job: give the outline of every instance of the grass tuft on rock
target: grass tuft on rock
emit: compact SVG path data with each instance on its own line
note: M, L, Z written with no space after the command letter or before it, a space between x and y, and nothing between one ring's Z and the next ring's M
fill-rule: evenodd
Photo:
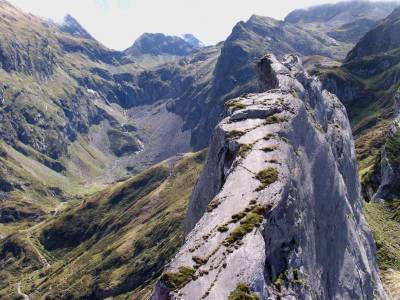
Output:
M288 119L283 116L279 116L281 115L273 114L275 115L272 115L266 118L265 123L266 125L280 123L288 121L286 120Z
M218 207L221 203L221 199L217 197L213 199L208 205L206 210L208 211L206 212L211 212Z
M265 147L261 149L262 151L267 153L275 151L277 148L275 147L274 147L269 146Z
M277 181L278 179L279 174L277 170L274 168L267 168L257 173L256 178L257 179L261 182L260 186L256 189L256 191L260 191L264 189L268 186Z
M265 212L272 208L269 206L255 205L247 213L243 212L244 216L237 214L238 217L242 217L241 221L239 226L234 229L224 241L223 244L228 247L243 239L244 236L251 232L254 228L259 227L263 219ZM232 219L234 220L236 219L232 215Z
M289 271L287 269L285 270L277 276L274 282L274 284L276 288L279 292L281 292L283 283L288 279L288 273Z
M226 105L229 108L233 109L233 111L242 109L246 108L246 105L238 101L229 101L231 102L227 102Z
M252 149L252 145L248 144L244 144L240 146L239 155L240 156L243 158L245 158Z
M224 224L224 225L219 226L217 229L219 232L227 232L229 230L228 226Z
M227 133L227 137L230 139L240 138L242 136L246 133L245 131L237 130L232 130Z
M229 296L228 300L260 300L260 299L256 294L251 292L251 291L247 285L243 283L239 283L236 288L236 289L231 292Z
M196 264L200 266L201 265L203 265L207 263L208 259L206 258L201 257L197 256L193 256L192 259Z
M245 217L246 216L246 212L242 212L232 215L232 220L231 222L235 223L239 221Z
M194 279L195 269L188 267L180 267L179 272L173 273L175 272L168 272L163 274L162 279L169 287L175 290L183 287L187 284Z

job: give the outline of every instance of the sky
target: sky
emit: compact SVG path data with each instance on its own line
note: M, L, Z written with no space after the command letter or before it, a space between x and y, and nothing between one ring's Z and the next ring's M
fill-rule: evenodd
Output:
M192 33L207 45L215 44L226 39L235 24L242 20L246 20L253 14L267 16L282 19L291 11L297 8L303 8L319 4L337 2L333 0L219 0L8 0L14 5L28 12L60 22L67 13L72 15L90 34L109 48L120 50L127 49L143 32L160 32L171 35L178 35L186 33Z

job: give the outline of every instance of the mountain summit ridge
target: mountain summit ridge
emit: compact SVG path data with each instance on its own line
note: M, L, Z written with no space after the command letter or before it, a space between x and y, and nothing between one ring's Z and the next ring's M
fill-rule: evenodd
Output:
M259 64L260 86L262 93L245 95L227 102L224 119L217 125L212 136L204 168L190 200L187 216L187 228L191 230L179 252L172 261L156 286L152 300L187 299L235 299L233 295L245 293L250 299L361 299L372 300L376 295L382 299L388 299L380 280L372 236L364 219L362 207L355 154L350 125L344 107L334 95L321 88L321 83L304 71L300 59L293 55L285 56L281 63L272 55L266 55Z
M86 39L90 39L94 40L93 36L88 33L82 26L72 15L68 14L64 17L62 24L61 25L61 30L75 36L81 37Z

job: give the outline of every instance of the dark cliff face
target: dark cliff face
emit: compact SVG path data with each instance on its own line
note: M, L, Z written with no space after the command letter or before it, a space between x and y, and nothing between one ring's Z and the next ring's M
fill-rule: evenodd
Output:
M200 41L191 34L187 34L182 36L170 36L159 33L144 33L135 41L133 45L124 51L124 54L129 57L134 59L137 63L146 69L150 69L173 62L177 62L181 58L194 53L203 47Z

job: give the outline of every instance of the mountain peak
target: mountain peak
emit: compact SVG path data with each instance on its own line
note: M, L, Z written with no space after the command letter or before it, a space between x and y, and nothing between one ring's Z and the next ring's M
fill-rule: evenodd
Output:
M397 8L375 28L367 33L356 45L349 53L346 59L347 62L356 59L362 58L368 56L386 52L396 49L400 49L400 38L398 34L400 27L400 7Z
M188 43L192 45L195 48L201 48L205 46L203 42L202 42L192 34L188 33L184 34L182 34L181 37L183 39Z
M285 20L291 23L305 23L324 22L338 24L343 24L351 22L355 18L363 18L378 21L390 14L399 4L398 2L385 2L363 1L343 1L333 4L324 4L315 6L305 9L297 9L288 14Z
M288 14L284 21L309 28L318 28L326 33L330 37L338 41L348 43L356 43L369 31L378 25L379 22L390 14L399 4L399 2L385 2L363 1L345 1L332 4L326 4L314 6L307 9L297 9Z
M176 36L172 36L166 35L162 33L144 33L137 39L131 47L125 50L125 53L135 56L146 54L159 55L165 55L184 56L189 54L199 48L194 44L202 43L191 35L185 35L185 38Z
M63 22L61 25L61 30L70 34L76 36L89 39L94 39L81 25L74 17L69 14L67 14L64 18Z

